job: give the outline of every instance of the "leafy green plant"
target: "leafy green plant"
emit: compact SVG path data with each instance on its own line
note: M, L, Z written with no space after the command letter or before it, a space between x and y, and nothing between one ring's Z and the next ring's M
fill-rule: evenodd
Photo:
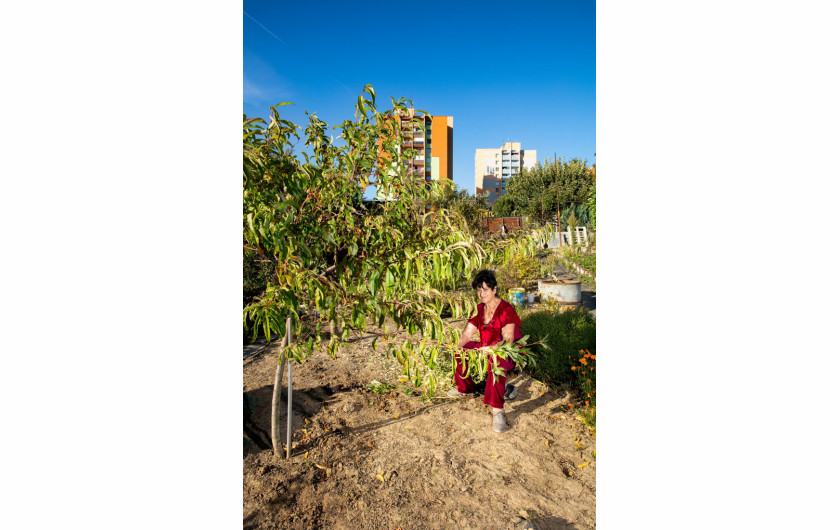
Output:
M498 285L498 295L506 299L508 291L513 288L523 287L527 289L540 275L540 260L533 256L527 256L519 254L513 254L508 261L496 269L496 274Z
M554 272L557 265L561 261L552 253L550 253L546 256L541 258L539 264L539 278L550 278Z
M546 235L536 232L480 242L473 238L463 214L445 209L428 210L417 205L428 204L446 183L424 181L409 174L401 146L400 123L409 117L409 100L391 101L395 108L383 114L376 109L374 90L368 85L356 106L356 121L346 120L338 127L344 145L337 145L326 133L326 124L311 114L306 143L314 152L303 163L289 153L293 138L298 138L297 126L280 118L278 106L272 108L272 122L265 128L263 119L246 119L243 124L243 204L246 248L273 262L278 274L267 283L263 296L245 308L243 319L263 328L265 335L285 329L285 317L291 317L296 337L300 334L300 314L316 312L340 331L331 335L326 349L332 356L339 345L348 340L351 327L363 333L369 318L380 327L387 317L410 334L420 331L439 341L446 331L439 315L447 303L454 317L476 310L473 293L450 290L485 264L509 253L514 246L520 254L530 252ZM307 343L294 342L285 353L301 362L324 339L319 325ZM364 203L364 189L371 184L392 200Z

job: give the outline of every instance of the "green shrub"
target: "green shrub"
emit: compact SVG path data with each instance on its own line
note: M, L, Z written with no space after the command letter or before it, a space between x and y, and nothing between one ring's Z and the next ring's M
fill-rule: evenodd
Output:
M567 256L570 261L575 263L585 270L594 275L596 274L596 253L571 253Z
M534 357L536 366L533 370L535 376L555 384L565 383L576 387L580 387L577 375L571 366L577 366L581 349L595 354L596 326L592 314L583 308L564 312L541 311L530 313L522 317L521 334L537 338L547 337L547 342L552 351L548 351L541 347L535 348Z
M498 285L498 295L505 300L508 291L513 288L523 287L527 290L531 285L540 275L540 262L538 258L534 257L530 257L514 254L508 262L498 267L495 273Z

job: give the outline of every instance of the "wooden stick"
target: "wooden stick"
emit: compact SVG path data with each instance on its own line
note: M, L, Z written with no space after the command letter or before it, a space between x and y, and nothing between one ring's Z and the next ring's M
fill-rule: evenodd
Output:
M271 440L274 453L279 456L281 451L280 442L280 403L282 392L282 374L287 360L285 355L281 353L281 359L278 363L276 370L272 398L271 427ZM290 336L288 332L289 322L287 319L287 332L281 342L281 350L288 345L288 337Z
M287 433L286 454L286 458L290 459L291 439L292 405L292 363L288 362L288 381L287 418ZM291 317L288 317L286 323L286 334L285 338L288 346L291 340Z

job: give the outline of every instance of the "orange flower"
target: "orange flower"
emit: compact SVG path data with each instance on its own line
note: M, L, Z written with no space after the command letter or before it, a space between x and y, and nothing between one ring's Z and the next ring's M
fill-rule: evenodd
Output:
M568 408L573 408L573 404L571 403L569 403L567 404Z
M595 355L591 355L591 357L589 357L593 360L596 360L596 356Z
M577 367L573 366L572 365L571 370L573 370L573 371L577 369Z
M585 403L586 406L589 406L589 402L590 404L589 400L586 400Z
M584 357L579 360L583 365L587 365L588 364L586 358Z

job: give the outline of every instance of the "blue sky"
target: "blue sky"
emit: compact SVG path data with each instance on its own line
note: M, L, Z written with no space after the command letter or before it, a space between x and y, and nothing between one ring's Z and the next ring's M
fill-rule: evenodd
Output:
M595 151L595 2L445 2L433 1L413 3L377 2L364 3L295 1L265 2L245 0L243 18L243 110L246 115L268 117L268 106L287 100L296 104L282 108L284 117L302 126L307 122L304 111L314 112L331 126L352 117L356 99L365 84L373 84L381 109L390 108L389 96L411 98L417 107L434 115L454 116L454 182L474 194L474 149L499 147L506 141L521 141L524 149L537 149L537 159L581 157L593 163Z

